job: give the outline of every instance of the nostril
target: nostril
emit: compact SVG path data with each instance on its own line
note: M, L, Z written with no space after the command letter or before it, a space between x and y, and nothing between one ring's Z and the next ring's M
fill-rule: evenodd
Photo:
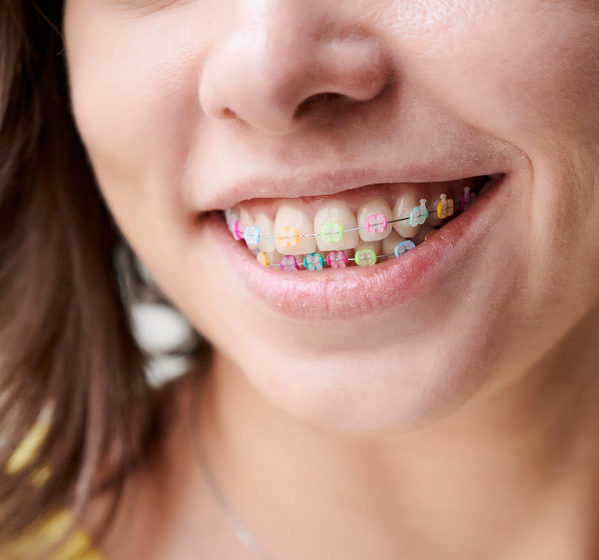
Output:
M236 113L227 107L224 107L221 112L221 114L222 118L227 119L233 119L237 117Z
M332 92L325 92L316 94L309 97L299 104L295 111L295 117L298 118L311 111L316 107L321 106L337 104L347 96L341 94Z
M340 94L331 92L325 92L323 93L314 95L312 98L314 100L319 98L324 102L333 101L342 97L344 97Z

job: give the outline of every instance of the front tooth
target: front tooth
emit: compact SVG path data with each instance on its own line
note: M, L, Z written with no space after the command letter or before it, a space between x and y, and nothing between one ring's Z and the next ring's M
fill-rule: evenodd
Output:
M385 200L379 198L367 202L359 208L357 216L357 224L363 228L359 230L359 235L362 240L367 242L385 239L394 229L386 223L392 219L393 214L391 208Z
M274 235L274 223L265 212L259 212L256 216L255 225L260 229L260 240L258 246L263 253L269 254L277 250Z
M314 229L315 233L319 234L316 240L319 251L327 251L346 250L355 248L358 243L359 238L357 230L351 231L342 231L345 230L356 228L356 219L354 215L347 205L341 202L334 201L330 201L318 210L315 216L314 223Z
M313 232L313 225L307 216L305 212L295 205L288 203L283 203L278 209L274 225L276 250L285 255L298 255L315 252L316 246L315 238L312 236ZM310 235L307 237L301 237L306 234Z
M400 236L407 239L414 237L417 233L420 226L415 227L410 224L409 219L402 219L404 218L408 218L413 208L420 205L419 199L415 192L404 192L398 199L393 209L393 219L401 219L403 220L393 224L395 230L398 234Z
M381 248L382 254L387 255L394 255L394 251L397 244L406 239L400 237L394 230L390 235L381 242Z

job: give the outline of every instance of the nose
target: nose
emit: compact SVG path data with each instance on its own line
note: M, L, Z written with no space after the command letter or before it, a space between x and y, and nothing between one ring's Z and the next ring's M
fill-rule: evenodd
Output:
M237 17L221 41L215 42L204 62L199 83L199 100L204 113L214 119L238 119L250 127L268 134L283 134L294 129L301 119L308 115L331 111L344 102L365 103L377 97L390 79L390 65L384 48L375 36L348 23L344 26L325 18L319 5L327 4L318 0L314 2L291 0L277 0L254 2L247 0L246 11ZM247 9L247 4L258 4L262 9Z

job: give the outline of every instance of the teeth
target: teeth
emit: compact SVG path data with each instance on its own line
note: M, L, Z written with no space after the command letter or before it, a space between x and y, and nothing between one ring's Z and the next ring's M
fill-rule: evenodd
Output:
M267 253L266 253L268 260L269 264L279 264L282 256L278 251L274 250L274 251Z
M356 253L361 250L366 249L370 249L374 251L377 255L381 254L381 249L382 241L377 241L369 242L360 240L355 248Z
M377 261L376 256L397 254L398 245L403 244L410 249L431 237L438 230L432 226L442 226L473 199L475 194L465 187L464 194L454 200L442 193L428 199L413 190L408 190L398 197L392 209L380 192L376 192L359 207L356 217L345 200L316 200L309 204L301 204L296 200L281 201L273 223L272 216L262 204L249 205L241 208L237 206L224 212L227 224L236 239L245 239L248 247L256 256L257 260L270 266L279 264L282 269L322 270L327 252L342 252L360 266L369 266ZM313 223L310 217L313 209L317 209Z
M239 230L242 232L246 232L247 228L253 225L253 221L249 212L244 209L240 209L239 226ZM247 243L248 248L252 250L259 246L256 244Z
M233 223L238 217L236 213L231 209L227 209L226 211L225 209L225 219L227 226L231 231L232 229Z
M266 253L261 251L256 254L256 258L258 263L265 267L270 267L274 265L279 265L283 257L278 251L274 251L269 253Z
M237 211L229 209L225 211L225 219L229 230L232 234L235 239L238 240L242 239L240 234L239 219L239 212Z
M239 226L241 231L245 231L245 228L251 225L252 225L252 219L249 212L248 211L244 209L240 209L239 218Z
M353 249L358 243L359 237L357 231L346 231L343 233L336 233L340 230L344 230L351 229L356 227L356 218L347 205L341 202L332 201L327 203L319 209L315 216L314 223L314 232L319 234L316 240L319 251L331 251ZM321 235L323 232L323 227L325 235Z
M454 215L455 210L457 209L453 199L449 198L444 194L434 198L429 208L434 208L434 211L430 213L427 223L432 226L438 226L444 223L449 218Z
M297 272L299 269L299 259L294 255L285 255L281 257L279 265L281 269L286 272Z
M341 268L345 268L348 264L348 257L345 251L332 251L327 254L326 262L329 267L337 269Z
M263 212L259 212L256 216L255 223L259 228L260 232L260 240L258 245L259 249L268 255L276 250L276 244L274 236L274 222L269 218L267 214Z
M393 230L390 235L381 242L381 254L389 255L393 255L394 253L395 246L402 241L406 240L401 237Z
M441 197L436 197L430 201L429 208L434 209L429 215L429 217L427 220L427 224L431 226L437 226L441 224L444 220L439 218L437 215L437 209L438 205L441 201Z
M266 267L273 265L279 264L282 256L278 251L268 252L268 253L261 251L256 256L258 262L262 265Z
M393 214L391 209L387 202L380 198L366 202L359 208L357 216L357 224L365 229L359 230L359 237L364 241L368 242L381 240L387 237L393 229L385 224L392 219Z
M380 255L381 247L381 241L367 242L361 240L355 248L355 261L358 266L373 266L376 262L376 256Z
M304 256L301 261L305 269L311 271L318 271L323 269L325 265L325 261L323 256L319 253L313 253Z
M277 251L284 255L300 255L315 252L316 248L316 242L314 237L300 237L304 234L313 234L313 225L305 213L296 206L288 203L283 203L278 209L274 225L274 232Z
M420 205L420 200L415 192L407 192L398 198L398 199L393 209L393 219L400 219L409 216L413 208ZM407 239L414 237L417 233L420 226L413 227L415 226L410 225L409 220L403 220L393 224L395 230L400 237Z
M416 245L412 240L406 240L399 243L395 248L394 253L397 258L409 251L415 249Z

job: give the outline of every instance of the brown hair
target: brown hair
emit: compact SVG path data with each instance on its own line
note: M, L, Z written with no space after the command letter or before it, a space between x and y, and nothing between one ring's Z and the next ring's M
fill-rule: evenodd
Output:
M145 376L146 357L133 336L124 294L129 285L137 286L129 259L116 259L119 250L128 251L100 195L70 112L65 62L60 31L63 7L61 0L49 0L38 6L33 0L1 0L0 15L0 543L11 541L49 512L68 507L77 514L83 513L93 495L99 472L108 473L116 497L131 469L148 455L161 430L160 412L165 410ZM8 461L47 405L52 411L48 432L31 463L17 472L7 472ZM44 484L32 484L32 476L44 468L48 474ZM105 458L111 456L108 472Z

